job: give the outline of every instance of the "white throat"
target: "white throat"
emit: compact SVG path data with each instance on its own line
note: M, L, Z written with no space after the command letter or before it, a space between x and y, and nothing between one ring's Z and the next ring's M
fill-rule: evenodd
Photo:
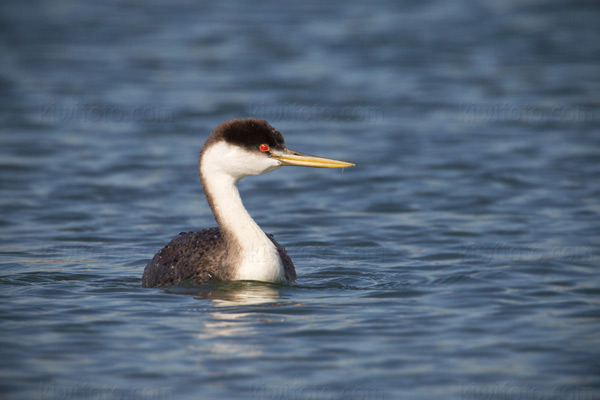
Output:
M204 188L222 233L227 233L230 239L236 240L230 248L238 254L230 254L232 260L237 260L235 280L251 280L273 282L279 282L284 280L284 269L276 247L253 219L243 205L237 186L238 181L245 176L263 173L275 169L279 166L276 162L260 155L256 155L240 148L223 142L214 144L204 150L199 166L200 174L203 180Z

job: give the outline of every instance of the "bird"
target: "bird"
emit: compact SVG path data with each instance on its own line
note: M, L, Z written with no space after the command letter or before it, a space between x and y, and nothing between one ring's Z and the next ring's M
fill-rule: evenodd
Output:
M257 281L277 283L295 282L296 274L294 264L284 248L269 234L264 233L243 205L237 186L238 182L245 177L267 173L283 166L301 166L323 168L342 168L356 165L352 163L299 153L286 148L283 135L263 119L245 118L229 120L218 125L212 132L201 149L198 165L199 174L204 193L218 226L190 232L182 232L156 253L143 271L142 282L143 287L161 287L185 284L200 285L216 281Z

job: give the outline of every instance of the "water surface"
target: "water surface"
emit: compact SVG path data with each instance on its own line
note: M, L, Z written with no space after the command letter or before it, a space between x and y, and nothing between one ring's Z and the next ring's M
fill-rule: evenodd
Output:
M230 2L214 5L185 2L34 2L1 5L0 100L1 107L0 166L0 333L0 390L6 399L106 398L181 399L217 398L406 399L595 399L600 398L599 367L600 144L598 6L563 2L403 2ZM259 224L287 247L297 267L298 282L287 285L241 282L163 289L141 288L142 269L156 251L178 233L215 225L201 191L196 166L199 149L214 126L227 119L250 116L266 118L283 133L290 149L355 162L357 167L340 170L288 168L240 182L241 197Z

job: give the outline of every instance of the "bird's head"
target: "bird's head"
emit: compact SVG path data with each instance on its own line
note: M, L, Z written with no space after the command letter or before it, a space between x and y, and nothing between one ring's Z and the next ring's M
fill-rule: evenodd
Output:
M237 181L245 176L262 174L286 165L325 168L341 168L355 165L351 163L303 154L289 149L285 146L284 139L281 133L271 126L266 120L250 118L248 119L236 119L225 122L217 126L206 142L201 153L199 168L201 173L223 173L232 177Z

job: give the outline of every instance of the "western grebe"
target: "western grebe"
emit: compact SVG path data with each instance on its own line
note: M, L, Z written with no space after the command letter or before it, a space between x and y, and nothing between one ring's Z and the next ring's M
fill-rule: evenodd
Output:
M327 168L341 168L355 165L351 163L302 154L285 148L283 135L273 128L267 121L259 119L234 119L218 125L206 141L200 153L199 172L203 189L218 226L193 232L182 232L156 254L145 268L142 279L143 287L158 287L184 283L201 284L216 280L250 280L271 282L296 281L296 275L293 263L285 250L272 236L263 232L244 207L236 185L241 178L266 173L285 165Z

